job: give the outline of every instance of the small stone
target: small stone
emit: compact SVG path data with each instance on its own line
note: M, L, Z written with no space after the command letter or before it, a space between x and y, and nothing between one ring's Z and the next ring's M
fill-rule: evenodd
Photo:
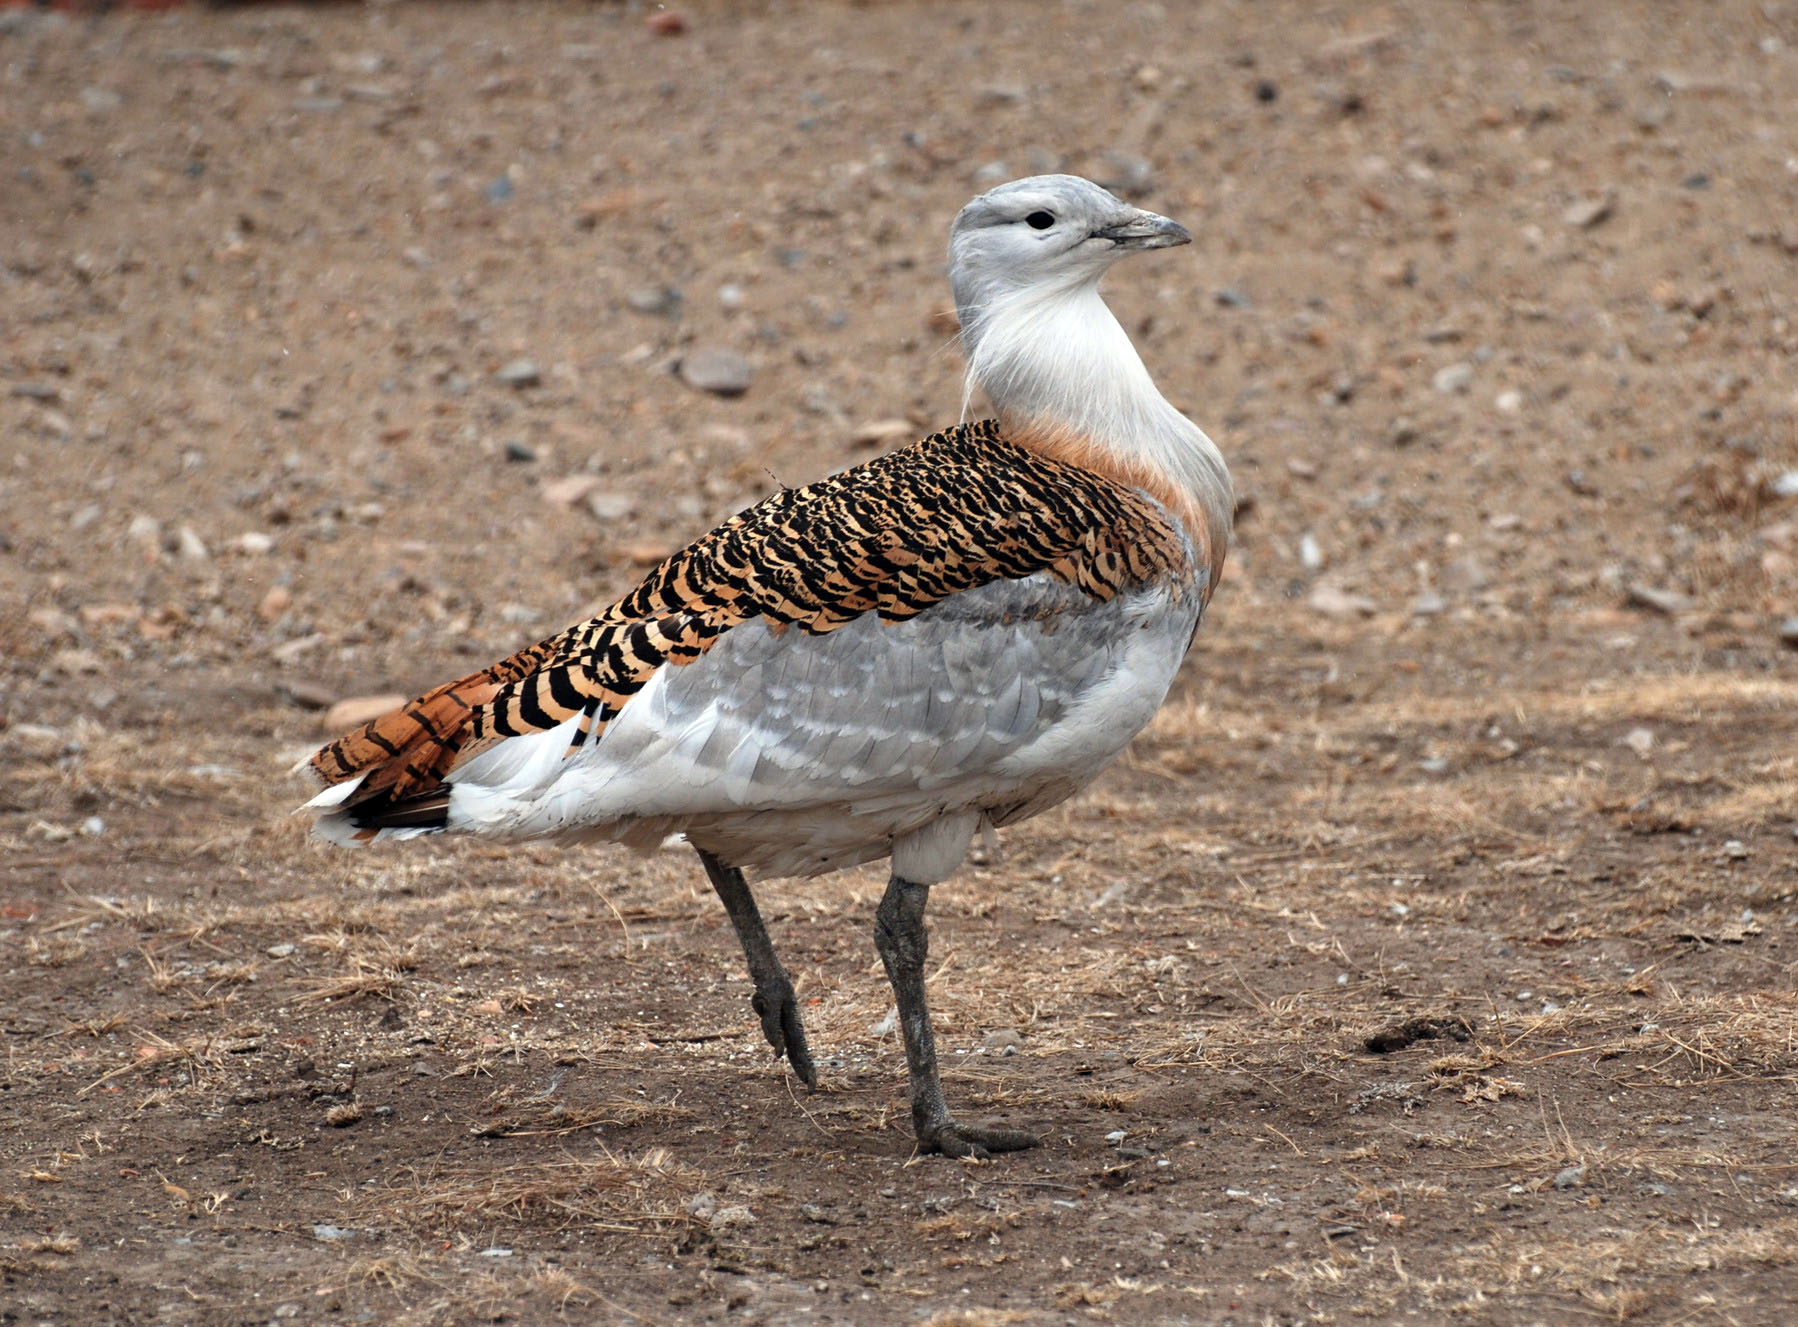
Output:
M1740 840L1732 839L1725 841L1720 852L1724 858L1732 860L1745 860L1751 856L1751 850ZM83 829L84 834L86 830L85 823Z
M1343 621L1371 616L1378 611L1378 604L1370 598L1349 593L1334 586L1325 584L1316 586L1308 597L1307 602L1313 610L1333 619Z
M260 601L257 609L258 617L267 622L272 622L280 618L291 606L293 597L290 590L283 586L277 585L271 587Z
M1415 597L1410 607L1411 615L1417 617L1431 617L1443 614L1447 609L1446 600L1439 594L1433 591L1425 591Z
M239 552L253 556L265 555L272 552L276 542L271 535L261 532L244 532L235 542L234 546Z
M742 287L735 283L726 283L719 288L717 295L720 305L728 310L740 310L746 302L746 295Z
M682 380L693 388L725 397L738 397L749 389L753 368L745 357L733 350L709 348L695 351L683 357L676 368Z
M643 314L673 318L678 314L683 302L683 295L677 288L667 285L634 288L626 294L626 300L632 309Z
M96 815L85 818L79 827L79 833L86 837L99 837L105 834L106 824L102 818Z
M645 25L650 31L660 36L669 37L680 35L686 31L688 22L682 11L663 9L645 18Z
M539 385L541 381L541 371L535 362L527 358L521 358L508 363L498 370L495 376L500 383L518 389Z
M1637 583L1630 585L1625 592L1629 606L1643 608L1668 616L1675 616L1691 611L1696 605L1691 597L1677 591Z
M57 387L48 383L25 382L13 385L10 393L15 397L51 403L59 402L62 394Z
M1147 159L1138 155L1115 151L1106 151L1101 158L1103 167L1096 182L1116 193L1127 196L1144 194L1154 186L1157 168Z
M83 104L91 112L102 114L118 109L122 104L123 98L119 93L110 89L94 86L82 88L80 95Z
M489 1258L508 1258L513 1256L513 1250L502 1246L493 1246L480 1251L477 1256Z
M183 559L192 562L203 562L209 559L209 552L204 542L190 525L182 525L177 534L177 550Z
M99 656L89 649L69 648L56 651L50 659L51 667L56 671L67 675L71 675L100 672L102 665Z
M153 557L160 554L162 547L162 529L160 521L146 514L140 514L131 520L127 532L129 538L140 545Z
M1640 759L1648 760L1655 745L1654 733L1646 727L1636 727L1631 730L1620 740L1621 744L1632 750Z
M297 952L297 945L289 942L282 942L267 947L264 952L269 956L277 959L290 957Z
M343 1228L328 1224L316 1224L311 1227L311 1231L314 1237L319 1240L329 1242L343 1241L355 1238L358 1233L352 1229Z
M1798 649L1798 616L1792 616L1784 619L1777 628L1778 639L1785 645L1790 648Z
M1314 573L1322 569L1325 564L1325 558L1319 543L1312 533L1307 532L1300 537L1298 552L1300 562L1307 572Z
M1432 376L1432 386L1438 393L1451 394L1466 391L1474 379L1475 371L1472 364L1465 362L1457 362L1439 370Z
M1233 287L1223 287L1214 292L1214 301L1219 307L1236 308L1248 308L1251 302L1248 296L1240 290Z
M512 179L509 175L501 175L490 180L484 188L484 194L490 202L501 203L508 201L514 195L515 189Z
M1565 1190L1583 1185L1588 1170L1585 1165L1576 1165L1563 1168L1554 1176L1553 1183L1556 1188Z
M325 711L320 721L320 729L327 734L335 735L349 731L398 708L405 703L407 697L399 694L352 697L340 700Z
M1279 93L1277 85L1270 80L1263 79L1257 82L1254 89L1255 100L1264 104L1271 103L1278 99Z
M483 1016L494 1017L502 1015L505 1009L499 999L489 998L478 1002L472 1007L472 1012Z
M598 476L581 474L569 476L544 483L540 488L540 493L544 501L556 507L572 508L600 485L601 481Z
M916 431L910 420L900 418L874 420L855 427L850 436L850 445L860 448L887 446L913 437Z
M709 1220L717 1210L718 1204L715 1195L709 1191L702 1191L688 1199L683 1207L688 1214L703 1220Z
M616 551L618 558L629 564L639 566L655 566L665 560L673 550L668 545L646 541L623 544Z
M1613 215L1617 200L1615 192L1607 191L1601 195L1579 201L1565 210L1563 214L1563 221L1569 226L1576 229L1589 229L1602 223Z
M755 1223L756 1218L748 1207L741 1205L719 1208L711 1218L710 1224L717 1227L747 1226Z
M1495 398L1494 407L1502 413L1515 414L1521 411L1523 400L1522 394L1513 388L1499 393Z
M628 493L612 491L600 491L590 494L587 500L587 507L594 517L604 523L627 519L637 510L637 500Z
M516 440L509 440L504 445L504 456L507 461L513 463L531 463L537 460L537 452L527 444Z

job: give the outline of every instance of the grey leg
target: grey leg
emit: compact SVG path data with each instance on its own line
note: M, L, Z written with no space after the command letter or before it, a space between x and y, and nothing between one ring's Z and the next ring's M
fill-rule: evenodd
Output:
M924 918L930 886L914 883L892 876L876 916L875 941L895 994L908 1063L912 1116L919 1151L940 1152L951 1157L986 1158L990 1153L1022 1150L1039 1144L1037 1137L1021 1131L959 1124L950 1114L941 1089L932 1028L926 1001L923 972L928 946Z
M817 1086L816 1070L808 1048L797 1001L791 982L775 951L742 871L724 864L703 850L697 850L712 886L722 902L738 935L755 988L751 1003L777 1056L785 1055L798 1077L811 1089Z

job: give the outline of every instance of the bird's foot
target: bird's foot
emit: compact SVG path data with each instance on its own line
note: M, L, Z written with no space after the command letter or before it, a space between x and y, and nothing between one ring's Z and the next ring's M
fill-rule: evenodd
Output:
M817 1075L801 1019L797 998L789 980L784 975L759 984L751 1000L752 1006L760 1019L765 1036L778 1057L784 1055L795 1073L808 1088L816 1089Z
M964 1125L950 1117L917 1130L918 1151L924 1154L938 1153L951 1158L989 1159L992 1154L1026 1150L1041 1145L1041 1138L1025 1131L989 1126Z

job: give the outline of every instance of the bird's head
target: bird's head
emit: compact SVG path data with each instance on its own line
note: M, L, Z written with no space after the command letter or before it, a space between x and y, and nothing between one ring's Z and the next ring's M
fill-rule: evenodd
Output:
M1029 289L1047 294L1093 285L1114 262L1129 253L1189 243L1192 236L1176 222L1123 201L1091 181L1073 175L1041 175L1008 182L976 197L959 212L949 234L950 279L964 324L986 304L1009 293Z

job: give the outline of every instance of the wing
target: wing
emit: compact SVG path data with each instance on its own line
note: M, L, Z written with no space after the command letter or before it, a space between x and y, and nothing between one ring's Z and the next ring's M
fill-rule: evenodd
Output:
M1060 800L1081 787L1141 729L1164 698L1197 622L1198 600L1159 586L1099 601L1042 573L971 590L896 624L867 615L828 635L773 631L761 624L738 628L692 666L660 672L597 742L564 759L556 732L501 744L467 761L451 776L448 825L510 835L570 835L647 823L646 842L679 827L697 839L729 835L731 859L764 868L777 852L790 869L829 869L834 851L880 846L949 809L977 807L999 823Z
M440 687L323 749L309 763L328 788L312 806L349 809L362 828L434 828L447 823L446 783L463 781L463 765L490 755L483 771L542 762L544 742L519 740L556 733L562 760L589 747L648 689L682 691L673 680L753 623L755 639L826 638L855 624L860 634L907 621L983 586L1041 576L1078 601L1104 603L1145 584L1175 585L1203 600L1210 589L1202 567L1194 569L1193 542L1152 498L1103 477L1011 445L987 422L960 427L804 488L778 492L670 558L629 595L597 616L481 672ZM848 646L816 654L814 689L846 686L859 656ZM766 680L769 672L751 638L699 674L719 680L722 662ZM751 698L753 683L711 687ZM777 706L762 714L764 733L779 722Z

